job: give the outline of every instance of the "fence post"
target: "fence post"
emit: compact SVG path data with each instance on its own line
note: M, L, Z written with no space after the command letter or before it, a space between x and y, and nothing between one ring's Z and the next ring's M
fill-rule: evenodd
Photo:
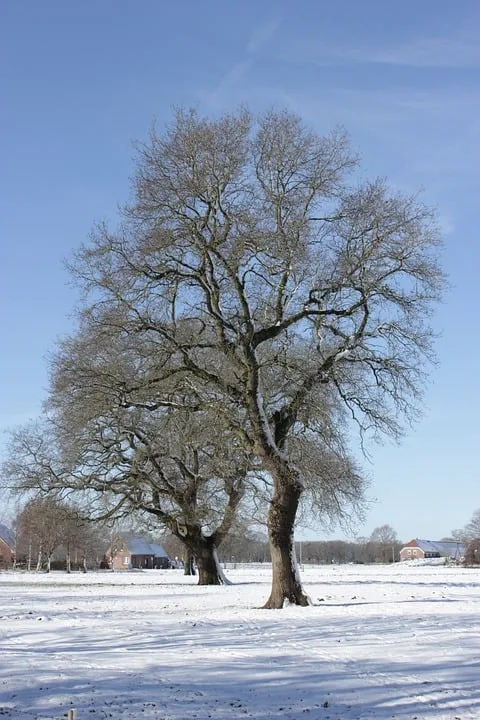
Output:
M67 720L77 720L77 716L76 709L69 709L67 715Z

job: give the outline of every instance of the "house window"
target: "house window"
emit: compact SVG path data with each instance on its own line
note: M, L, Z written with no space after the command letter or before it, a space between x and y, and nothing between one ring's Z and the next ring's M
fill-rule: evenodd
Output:
M124 556L123 564L125 565L129 565L129 558L127 555L125 558Z

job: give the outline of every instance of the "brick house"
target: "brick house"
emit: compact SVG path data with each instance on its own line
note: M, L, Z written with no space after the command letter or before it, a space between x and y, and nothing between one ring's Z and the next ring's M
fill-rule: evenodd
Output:
M400 561L418 559L441 558L446 558L458 561L462 559L465 553L465 547L464 543L453 541L435 541L420 539L417 538L410 541L400 550Z
M13 532L9 528L2 524L0 524L0 569L4 569L11 566L13 564L15 557L15 537Z
M123 533L119 533L114 539L106 551L103 565L114 570L145 569L162 569L169 568L171 564L169 557L161 545L151 543L143 537Z

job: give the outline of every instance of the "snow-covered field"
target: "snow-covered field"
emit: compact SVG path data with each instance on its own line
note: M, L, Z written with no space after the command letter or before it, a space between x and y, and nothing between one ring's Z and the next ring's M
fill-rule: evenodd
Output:
M93 573L85 575L0 573L0 718L27 720L65 717L69 708L77 709L77 719L236 720L240 718L302 720L429 720L480 719L480 571L459 568L397 565L393 567L344 566L306 567L301 576L314 604L308 608L289 607L276 612L258 609L269 595L269 567L228 569L233 586L203 588L177 570L118 573Z

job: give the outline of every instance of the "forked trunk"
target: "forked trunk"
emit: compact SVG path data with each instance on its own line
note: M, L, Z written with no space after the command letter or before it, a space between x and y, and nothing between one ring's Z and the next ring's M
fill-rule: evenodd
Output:
M216 547L218 543L218 533L211 535L205 535L200 524L183 522L184 523L178 523L172 528L174 533L182 542L185 548L185 574L191 574L191 562L194 557L199 577L198 585L219 585L223 584L223 575L216 556Z
M188 562L189 555L195 558L199 577L198 585L219 585L223 584L221 571L216 556L216 545L213 537L204 535L198 526L192 525L184 528L184 532L182 540L187 550L186 562Z
M294 527L296 514L302 490L301 486L295 478L288 477L287 473L283 472L274 478L274 492L269 511L268 520L269 541L272 565L272 586L270 596L263 607L267 609L282 609L286 603L303 606L310 605L309 597L303 592L294 550Z

